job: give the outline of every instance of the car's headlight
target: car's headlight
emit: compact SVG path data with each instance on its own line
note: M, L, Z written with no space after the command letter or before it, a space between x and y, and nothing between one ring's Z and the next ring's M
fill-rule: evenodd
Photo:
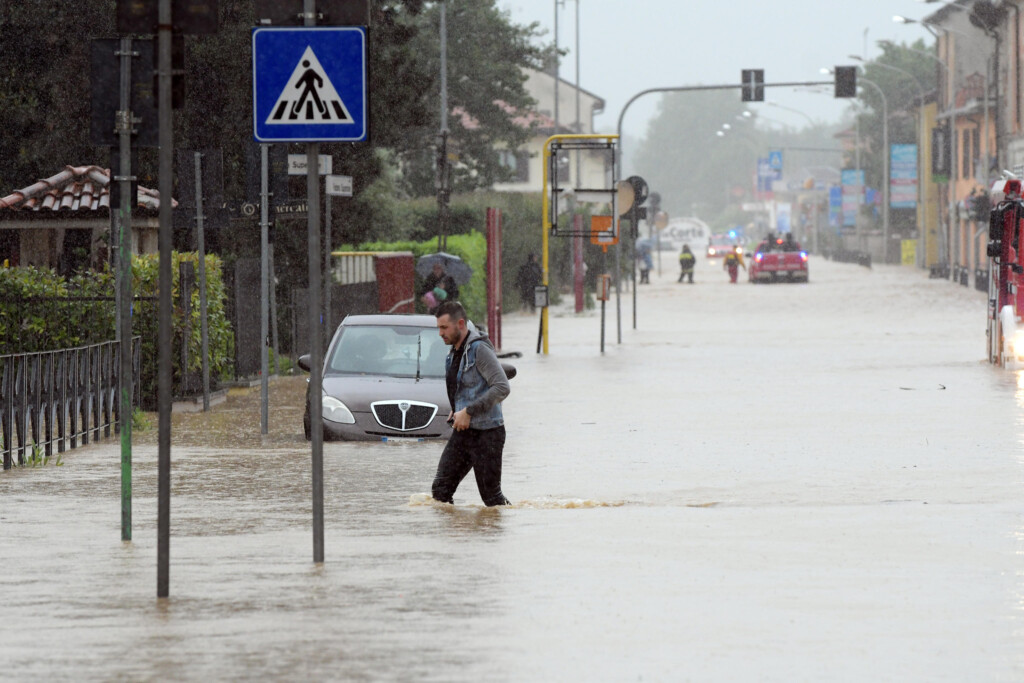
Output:
M342 401L330 396L324 396L322 399L322 414L323 418L337 423L346 424L355 424L355 419L352 413Z

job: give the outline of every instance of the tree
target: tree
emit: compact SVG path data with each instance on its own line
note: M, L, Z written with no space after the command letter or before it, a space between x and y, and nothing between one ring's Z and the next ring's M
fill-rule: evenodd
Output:
M884 93L889 115L889 144L917 142L917 120L920 104L919 84L926 97L936 86L936 70L934 61L922 54L927 48L921 39L911 45L883 42L883 54L863 66L863 77L876 85ZM860 99L868 109L858 114L862 151L862 166L865 171L865 182L869 187L881 188L884 182L883 101L876 88L862 82L860 86ZM909 74L904 74L887 67L893 67Z
M0 11L0 132L0 193L22 187L38 178L49 177L67 164L106 163L106 155L99 161L89 139L90 104L89 75L90 44L83 36L104 37L114 35L115 3L111 0L93 0L87 1L55 0L47 3L3 3Z
M547 48L533 44L539 35L538 24L523 26L512 24L508 12L498 9L496 0L447 0L448 70L447 78L449 107L450 149L458 157L451 177L455 192L484 188L511 177L511 172L499 164L497 148L517 149L530 137L530 130L515 122L515 118L536 104L526 91L524 68L542 69ZM414 197L434 194L435 154L440 126L440 107L432 105L427 119L414 128L407 129L405 143L399 147L406 187ZM436 1L416 19L417 34L413 44L421 59L421 65L429 75L423 82L432 103L439 102L440 74L440 6Z

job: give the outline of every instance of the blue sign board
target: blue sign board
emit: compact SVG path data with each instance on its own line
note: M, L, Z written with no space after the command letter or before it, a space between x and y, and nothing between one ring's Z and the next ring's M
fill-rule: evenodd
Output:
M829 225L833 227L837 228L841 225L843 217L842 206L842 186L831 186L829 189Z
M917 172L918 156L917 144L891 144L890 149L890 207L912 209L917 208L918 176Z
M771 168L778 171L782 171L783 167L783 154L781 150L775 150L773 151L769 151L768 161Z
M759 158L757 168L757 186L758 192L763 193L772 192L774 181L783 179L781 169L772 168L768 158Z
M368 113L366 60L367 50L366 33L364 27L344 26L340 27L258 28L252 31L253 80L253 128L255 140L259 142L313 142L362 141L368 138Z
M841 173L843 226L855 226L857 217L864 195L864 170L843 170Z

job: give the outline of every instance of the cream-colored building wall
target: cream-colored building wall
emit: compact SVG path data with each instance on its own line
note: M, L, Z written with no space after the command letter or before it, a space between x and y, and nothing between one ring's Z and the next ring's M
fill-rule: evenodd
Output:
M598 97L580 88L580 105L579 126L577 126L576 109L576 87L572 84L560 78L558 90L559 109L558 114L558 125L572 132L592 133L594 129L593 122L594 114L603 110L604 102ZM554 100L555 80L553 75L537 71L527 70L526 90L536 100L535 111L545 116L554 118Z

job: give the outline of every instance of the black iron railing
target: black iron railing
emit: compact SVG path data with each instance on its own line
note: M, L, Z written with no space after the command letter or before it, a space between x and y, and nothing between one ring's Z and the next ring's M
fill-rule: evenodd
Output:
M48 455L89 443L118 432L121 403L119 391L120 345L115 341L53 351L0 356L0 435L4 469L10 469L16 460L22 465L35 447ZM133 338L132 355L135 395L133 405L138 405L141 339Z

